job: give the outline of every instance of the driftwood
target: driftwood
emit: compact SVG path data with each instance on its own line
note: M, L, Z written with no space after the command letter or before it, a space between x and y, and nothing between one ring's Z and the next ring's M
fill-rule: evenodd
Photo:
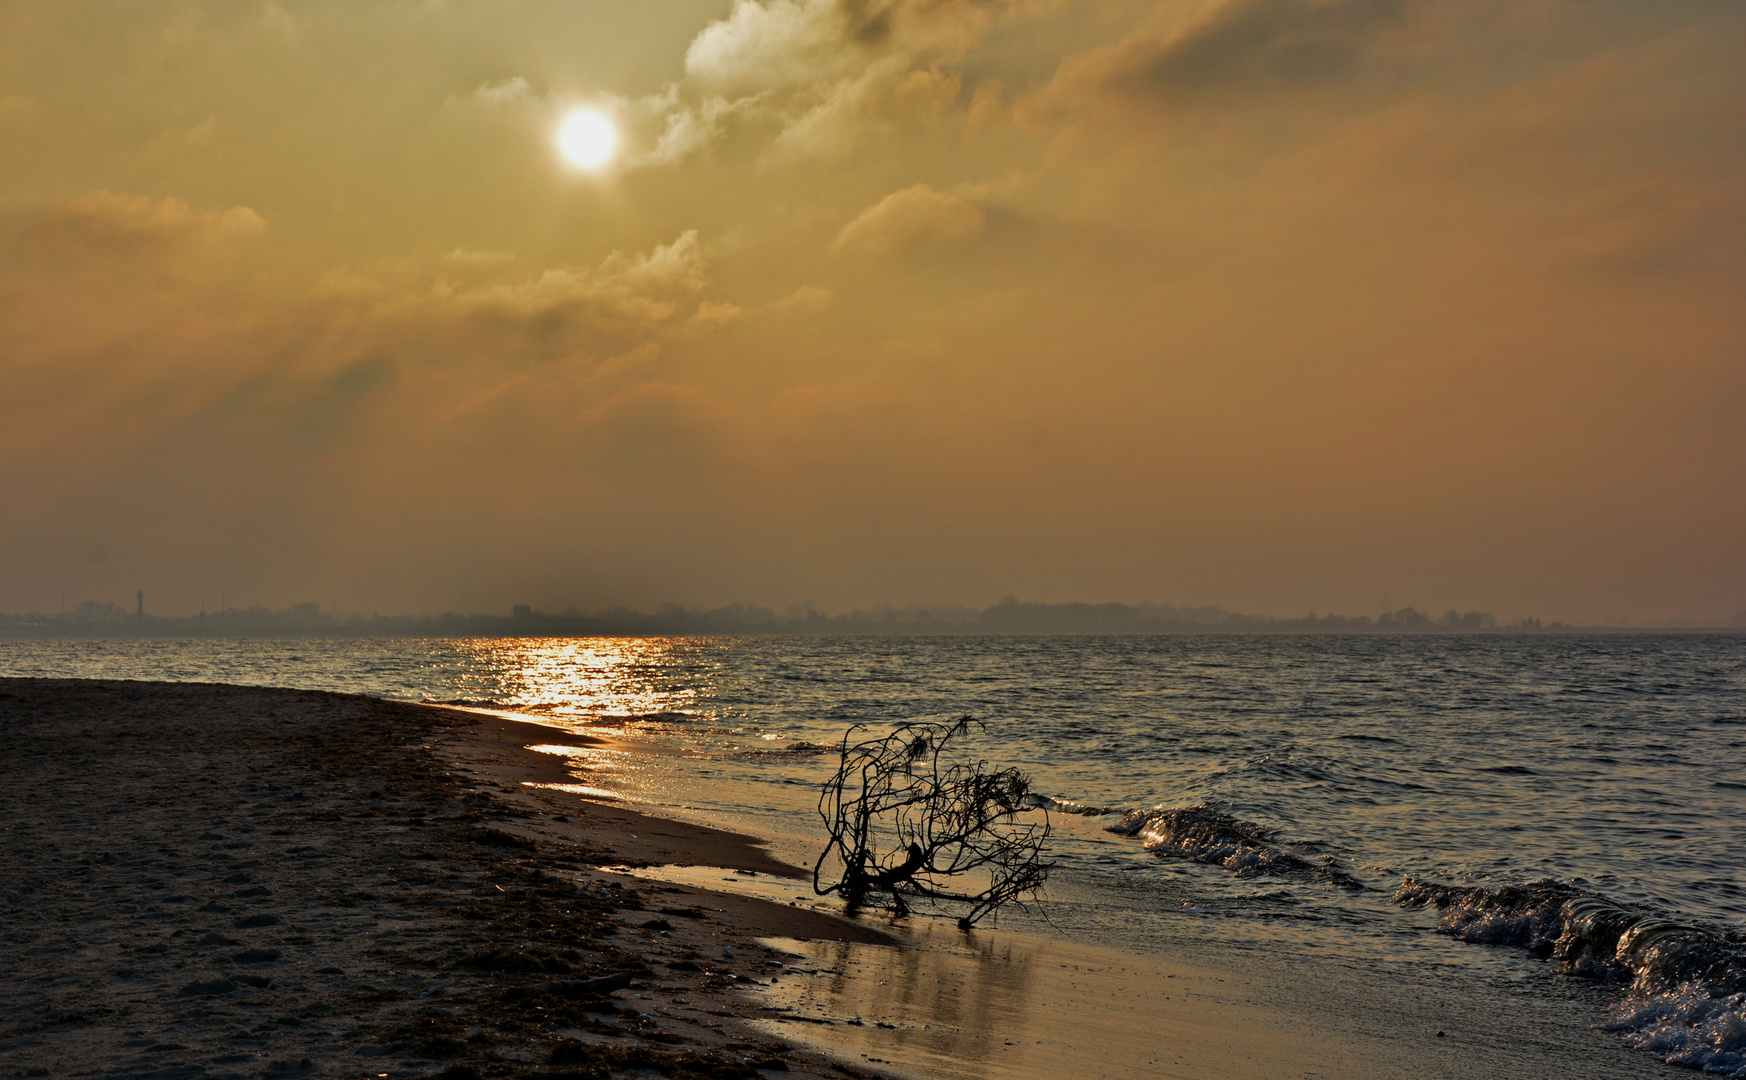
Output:
M1016 768L992 769L985 760L952 762L959 741L983 725L966 716L951 723L920 721L901 724L886 736L873 736L862 724L850 728L842 738L839 769L825 786L818 806L830 838L813 871L816 893L841 895L852 909L875 904L907 915L911 899L920 898L966 906L957 924L964 930L1006 902L1020 902L1044 883L1051 867L1041 856L1050 828L1047 810L1031 796L1029 777Z

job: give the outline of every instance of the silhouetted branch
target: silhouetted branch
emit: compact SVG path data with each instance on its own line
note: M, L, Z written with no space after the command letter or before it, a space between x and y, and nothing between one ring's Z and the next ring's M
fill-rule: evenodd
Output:
M1029 778L1017 768L992 770L986 761L952 763L949 758L954 742L983 725L969 716L950 723L920 721L901 724L887 736L856 738L868 730L860 724L850 728L841 741L839 770L826 784L818 806L830 838L814 869L815 892L842 895L851 908L878 903L905 915L910 909L906 896L969 905L958 924L966 929L999 906L1033 892L1044 883L1051 866L1042 859L1042 848L1050 830L1047 811L1031 797Z

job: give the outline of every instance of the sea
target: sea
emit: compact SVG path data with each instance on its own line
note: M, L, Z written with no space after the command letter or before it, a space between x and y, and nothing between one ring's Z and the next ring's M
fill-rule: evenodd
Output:
M1638 1057L1746 1079L1746 636L1730 634L1492 634L1465 635L993 637L742 637L511 639L0 640L0 675L205 681L339 691L509 713L606 738L606 748L573 750L579 792L755 832L804 862L825 842L817 801L844 739L881 735L903 721L977 719L963 741L970 757L1029 774L1037 814L1049 814L1052 875L1039 900L998 914L1003 926L1137 955L1189 955L1209 963L1293 973L1300 1009L1342 1009L1305 971L1465 1000L1464 1015L1496 1014L1546 1000Z

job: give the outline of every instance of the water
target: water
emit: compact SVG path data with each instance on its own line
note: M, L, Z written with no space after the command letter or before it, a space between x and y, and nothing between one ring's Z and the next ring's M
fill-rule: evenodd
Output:
M529 712L548 722L681 749L687 757L580 756L587 784L692 813L744 821L802 855L819 841L810 807L845 727L925 716L974 714L989 725L977 751L1000 764L1024 767L1067 814L1056 814L1059 871L1039 912L1015 923L1135 951L1177 949L1314 958L1365 971L1438 968L1466 981L1476 995L1580 993L1602 975L1623 989L1591 992L1622 1037L1665 1059L1746 1077L1746 967L1739 963L1746 909L1746 638L1731 635L1487 636L1404 637L743 638L511 640L0 641L0 673L206 680L337 690Z

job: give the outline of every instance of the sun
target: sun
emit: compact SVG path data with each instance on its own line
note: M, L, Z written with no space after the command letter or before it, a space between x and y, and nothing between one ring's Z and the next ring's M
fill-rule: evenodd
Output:
M558 127L556 136L558 148L565 160L581 169L592 170L602 167L614 157L619 145L619 134L609 117L595 108L578 108L568 113Z

